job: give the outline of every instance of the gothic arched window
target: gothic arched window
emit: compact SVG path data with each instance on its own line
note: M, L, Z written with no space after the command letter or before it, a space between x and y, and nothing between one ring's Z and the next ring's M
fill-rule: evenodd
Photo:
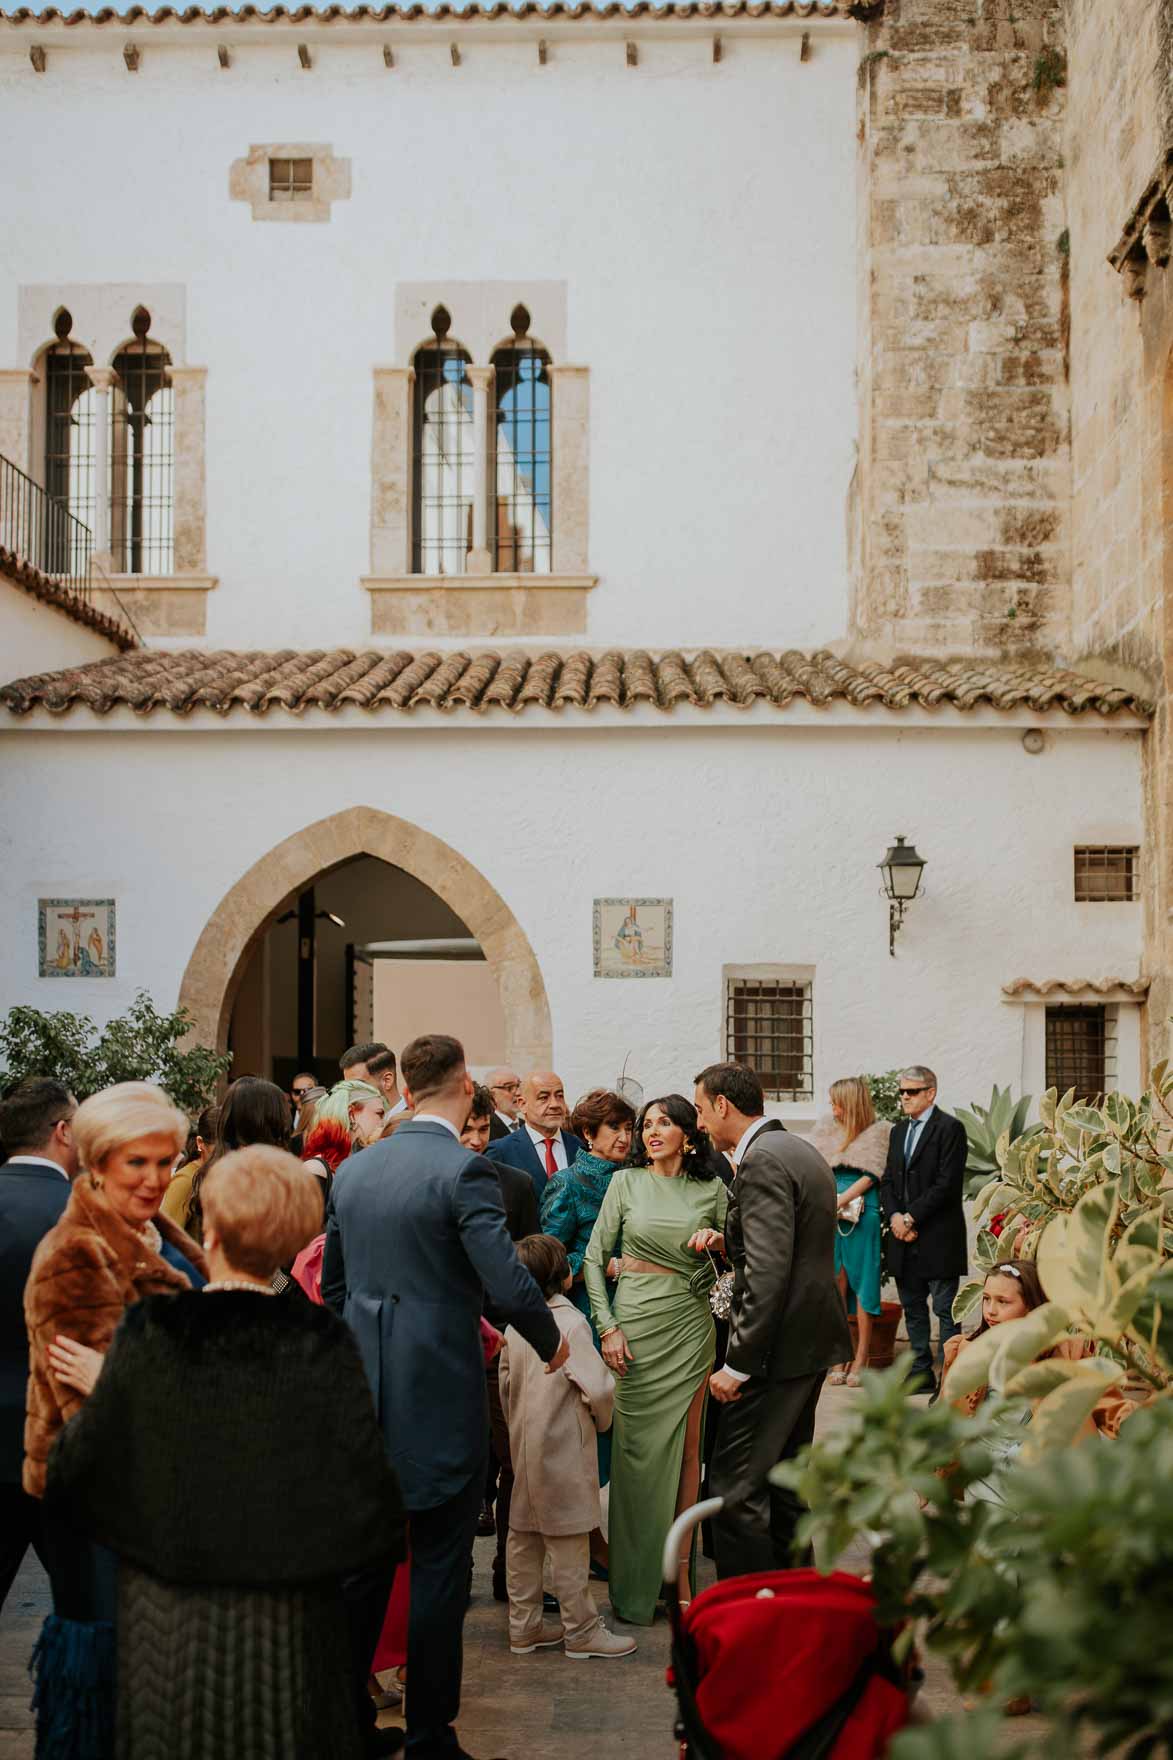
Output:
M427 575L462 576L471 544L476 475L472 386L467 371L469 356L463 348L449 340L450 314L440 305L431 318L435 341L420 348L415 355L414 436L414 468L413 571Z
M96 395L85 369L93 364L90 355L82 345L71 340L72 316L66 309L59 312L53 325L57 339L42 356L45 386L45 438L44 485L54 507L92 531L95 511L95 419ZM83 537L68 518L56 519L51 513L42 541L42 566L48 574L74 574L85 565L79 552Z
M494 525L495 567L501 573L550 573L552 568L551 395L548 354L528 337L530 315L524 306L518 305L511 316L514 339L494 352L495 386L495 456Z
M174 414L169 352L149 337L150 314L140 307L132 319L134 339L115 356L110 415L110 539L116 572L150 575L171 574L174 560L173 528Z

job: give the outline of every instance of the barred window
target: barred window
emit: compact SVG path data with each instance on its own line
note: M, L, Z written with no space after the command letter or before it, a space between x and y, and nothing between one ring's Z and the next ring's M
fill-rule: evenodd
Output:
M415 353L413 570L421 575L463 576L471 543L476 474L472 386L467 371L469 354L447 338L452 320L443 305L432 314L433 342Z
M552 565L551 509L551 392L548 354L529 339L530 313L520 303L511 314L513 341L495 352L491 360L495 371L495 566L499 572L550 573Z
M1139 849L1135 846L1076 846L1074 850L1074 897L1077 902L1130 901L1137 900L1138 865Z
M1094 1099L1108 1090L1115 1073L1115 1012L1106 1005L1068 1004L1046 1008L1045 1077L1048 1088L1056 1088L1061 1095L1073 1088L1078 1100Z
M809 1099L813 1094L812 988L810 983L774 978L727 977L726 985L725 1057L754 1069L768 1098L793 1101Z
M93 364L90 354L78 343L71 341L72 317L67 310L60 311L54 324L57 339L44 356L46 412L44 482L48 495L75 520L92 530L95 522L95 392L85 369ZM76 573L83 560L69 554L70 545L77 543L81 535L65 520L51 521L43 537L44 556L41 564L47 574Z
M116 572L151 575L170 574L173 569L174 410L170 374L171 359L166 349L149 338L150 314L140 307L131 322L135 340L113 359L115 378L110 404L110 541Z
M274 158L269 160L269 198L271 202L283 202L311 200L313 196L313 161L309 158Z

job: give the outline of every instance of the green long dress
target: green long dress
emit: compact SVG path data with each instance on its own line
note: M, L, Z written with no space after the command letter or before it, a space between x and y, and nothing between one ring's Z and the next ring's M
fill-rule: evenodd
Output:
M688 1249L687 1240L700 1228L724 1229L728 1199L723 1181L661 1176L649 1169L626 1169L613 1174L584 1260L584 1276L598 1333L620 1325L633 1355L625 1376L616 1380L608 1533L610 1598L616 1615L629 1623L651 1625L662 1586L662 1554L667 1531L675 1517L688 1409L714 1366L715 1329L706 1294L713 1281L707 1258ZM623 1272L613 1299L609 1299L604 1268L621 1237L623 1254L663 1266L676 1274Z

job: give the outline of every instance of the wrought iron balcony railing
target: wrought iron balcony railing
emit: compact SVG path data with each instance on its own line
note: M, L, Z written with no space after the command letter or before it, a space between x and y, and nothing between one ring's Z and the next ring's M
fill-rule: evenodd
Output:
M51 495L0 454L0 549L11 561L46 578L78 604L91 605L93 539L90 529L74 516L62 501Z

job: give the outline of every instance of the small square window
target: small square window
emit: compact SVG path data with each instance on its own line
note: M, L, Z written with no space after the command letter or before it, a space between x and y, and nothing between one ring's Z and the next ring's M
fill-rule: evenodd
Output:
M1077 902L1132 902L1137 900L1138 858L1139 852L1137 846L1076 846L1074 850L1074 897Z
M1059 1005L1046 1008L1045 1078L1048 1088L1054 1088L1061 1095L1074 1088L1076 1100L1094 1100L1107 1091L1115 1070L1115 1012L1106 1005Z
M313 199L313 160L308 158L274 158L269 160L269 200L275 202L287 202Z
M761 1081L765 1093L770 1099L790 1101L809 1099L813 1093L813 1049L811 984L772 978L731 978L727 980L726 1006L726 1057L754 1069Z

